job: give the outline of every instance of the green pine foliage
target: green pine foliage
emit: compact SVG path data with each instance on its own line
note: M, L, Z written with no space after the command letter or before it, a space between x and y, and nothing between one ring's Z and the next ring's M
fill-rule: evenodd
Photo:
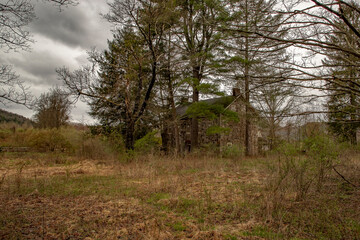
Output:
M327 57L323 62L332 78L329 82L328 87L329 98L327 103L329 124L330 130L342 141L347 141L353 144L356 144L356 133L360 126L359 105L360 100L358 92L360 91L360 71L359 73L360 58L350 54L345 54L341 51L329 50L326 53ZM343 21L339 20L334 22L334 29L332 33L328 35L328 44L341 44L344 49L355 46L358 46L359 41L357 36L348 29ZM343 6L342 12L356 25L360 25L360 20L352 7L348 6ZM354 2L354 7L359 7L359 4ZM338 29L344 29L344 32L339 32Z
M340 141L355 143L356 141L356 133L360 126L360 122L351 121L351 116L354 116L356 113L356 107L350 106L343 102L346 98L345 94L342 96L335 96L331 97L328 103L329 115L328 114L329 119L329 123L328 123L330 131L338 137Z
M154 131L147 133L143 138L139 139L135 142L134 147L135 151L143 153L148 153L150 152L159 150L161 145L161 138L156 136L158 132L157 131Z
M234 99L232 96L227 96L229 97L224 97L220 99L215 103L214 104L210 104L204 101L196 102L191 104L188 108L186 112L186 115L190 118L195 117L208 119L213 120L217 118L221 115L226 121L232 121L237 122L239 121L239 117L237 113L226 108Z
M229 127L214 126L210 126L206 131L207 136L208 135L225 134L229 134L231 130Z
M216 103L208 103L205 101L196 102L191 104L186 111L186 116L190 118L194 117L207 119L214 120L220 117L222 121L229 122L239 122L239 118L238 113L226 108L234 101L234 97L229 96L216 99ZM231 129L227 127L217 126L219 125L214 125L209 127L206 131L206 135L224 134L228 134Z

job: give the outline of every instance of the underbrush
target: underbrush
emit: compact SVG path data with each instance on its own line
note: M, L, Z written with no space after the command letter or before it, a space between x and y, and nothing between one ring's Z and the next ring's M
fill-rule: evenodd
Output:
M47 156L51 158L63 155L85 159L107 159L112 160L119 159L124 152L121 137L115 138L114 136L92 135L89 130L83 129L80 130L71 126L64 127L57 129L37 129L27 126L20 126L16 125L12 126L3 124L0 127L0 145L5 152L14 152L19 155L26 155L40 153L48 153Z
M266 157L250 158L223 158L196 153L184 157L160 156L153 152L132 155L132 161L108 161L100 157L86 158L59 153L57 162L46 161L47 153L2 153L1 160L0 183L1 211L7 211L0 220L0 230L7 231L13 237L11 224L20 224L23 230L32 227L29 223L18 223L9 212L26 219L19 206L25 206L29 200L42 199L41 209L32 213L51 218L52 202L56 199L67 204L57 206L73 223L79 219L90 219L86 224L76 225L83 230L81 237L102 238L127 238L131 236L158 239L359 239L360 233L360 189L360 169L359 152L355 149L344 148L327 138L315 137L295 146L285 145L277 152ZM107 205L99 206L100 209L118 209L118 213L92 209L90 205L81 205L88 201L96 203L106 201ZM67 235L59 228L51 228L58 236ZM109 229L117 228L121 221L121 230L110 234ZM71 213L78 209L87 209L86 212ZM101 223L95 226L94 218ZM64 224L64 229L70 227ZM96 234L91 232L96 228Z
M288 236L292 236L314 239L357 239L360 235L359 221L360 217L353 212L360 202L358 197L360 192L360 169L359 152L345 148L326 136L315 136L305 140L302 145L284 145L274 157L274 163L269 165L269 175L265 198L266 219L275 227Z

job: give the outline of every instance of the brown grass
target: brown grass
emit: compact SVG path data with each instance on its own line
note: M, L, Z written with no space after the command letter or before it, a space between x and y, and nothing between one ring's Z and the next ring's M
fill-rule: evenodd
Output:
M43 159L30 159L26 157L12 158L1 156L0 180L4 176L0 189L0 239L194 239L340 239L357 239L360 234L360 213L359 190L347 185L336 175L329 175L323 192L311 192L303 201L295 201L295 196L291 189L275 196L269 182L273 173L269 167L276 163L278 157L239 159L222 159L211 157L190 156L183 158L152 156L143 156L127 163L113 161L68 159L62 163L48 162ZM359 166L358 155L350 155L338 168L355 183L359 184L358 172L353 169Z

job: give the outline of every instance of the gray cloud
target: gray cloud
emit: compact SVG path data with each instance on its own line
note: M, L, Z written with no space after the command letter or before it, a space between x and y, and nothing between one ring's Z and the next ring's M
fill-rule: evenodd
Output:
M100 16L101 12L106 12L107 6L105 1L96 1L82 1L78 6L67 8L62 11L60 11L49 4L39 2L35 9L37 17L37 19L29 26L33 33L40 34L69 46L88 49L95 46L102 48L106 47L106 39L111 37L110 28L110 24Z
M39 96L54 86L63 84L57 78L55 69L59 67L66 66L72 69L76 69L87 63L87 51L94 46L98 49L103 49L107 47L107 39L112 37L110 24L100 16L100 13L106 13L108 8L105 1L93 0L80 1L80 4L75 7L66 8L61 11L52 5L41 1L34 1L37 19L29 25L29 29L35 41L30 52L15 52L4 54L0 61L4 63L13 65L16 72L29 88L31 93L35 96ZM87 113L89 109L85 103L78 102L73 110L70 117L74 121L95 122ZM29 118L33 116L34 112L20 105L9 104L6 106L0 106L0 108L4 108L9 111L17 113Z
M46 82L48 86L55 84L54 79L56 79L56 75L55 70L57 67L62 66L66 64L63 59L59 59L56 55L51 55L51 53L45 52L34 52L30 54L23 55L23 58L11 59L10 60L17 69L21 69L26 75L31 75L35 78L38 78L32 83L37 83Z

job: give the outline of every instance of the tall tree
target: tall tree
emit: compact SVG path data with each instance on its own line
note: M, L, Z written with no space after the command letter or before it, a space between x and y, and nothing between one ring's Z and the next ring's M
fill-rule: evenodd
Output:
M79 94L85 97L91 108L91 115L99 119L101 124L105 126L120 127L124 135L126 149L133 149L135 128L136 123L143 114L148 105L150 97L146 95L151 79L151 70L149 52L145 49L146 44L140 36L128 29L124 29L114 36L114 39L108 43L109 49L102 53L92 52L90 58L97 71L93 73L90 68L85 68L72 73L63 68L58 70L59 74L73 94ZM146 100L146 107L143 106Z
M190 73L187 79L192 89L192 102L195 103L199 101L200 91L204 82L205 76L209 69L209 63L214 53L220 42L220 38L219 33L216 28L222 8L221 1L213 0L208 1L202 0L182 0L178 2L181 13L178 25L179 27L178 39L183 51L183 56L187 61ZM192 148L196 148L198 145L198 120L196 116L192 117L191 136L191 144Z
M175 39L175 34L176 28L175 21L170 27L164 36L161 51L164 53L159 66L159 80L157 86L157 96L159 100L154 102L160 107L156 108L161 110L159 119L161 120L162 132L162 142L164 151L168 153L171 146L174 146L174 154L177 155L180 151L180 143L179 132L178 117L176 111L177 99L179 98L179 94L182 88L181 80L182 80L184 65L181 60L181 52L177 46ZM173 133L173 139L169 138Z
M85 68L72 73L66 69L59 69L58 73L73 94L86 97L95 107L93 109L93 114L101 117L110 121L115 119L111 115L115 114L119 123L124 123L125 133L125 144L127 149L133 149L134 145L134 134L136 124L141 120L148 109L149 102L152 96L154 87L158 77L158 67L161 56L159 49L164 32L166 31L169 20L172 16L168 12L168 1L160 1L126 0L124 1L116 0L112 3L109 3L110 11L105 17L119 29L119 34L114 41L109 43L109 51L106 51L102 54L92 54L93 63L100 68L99 72L93 71L89 68ZM106 112L111 114L106 117Z
M255 107L260 110L260 113L262 117L262 122L265 128L268 132L267 138L268 140L270 150L274 149L278 143L278 139L276 134L282 123L284 119L293 113L298 109L298 105L296 97L299 93L299 89L291 85L287 85L282 82L262 86L258 88L256 92L253 95Z
M111 100L104 101L102 98L93 98L90 104L92 110L91 114L100 119L103 125L122 126L125 138L125 145L128 149L132 149L134 144L134 134L136 121L139 115L144 115L140 111L142 98L145 96L150 75L149 59L148 51L145 50L145 44L141 37L132 32L124 29L119 35L115 36L114 40L109 43L109 50L105 51L102 55L93 55L93 60L99 65L99 73L98 86L94 88L94 94L98 96L109 95Z
M323 62L324 66L328 68L328 72L334 77L328 85L329 98L327 104L330 129L344 140L349 141L353 144L356 144L356 134L357 130L360 126L360 103L359 105L360 96L355 92L360 90L360 58L350 54L335 50L326 51L326 58ZM342 42L355 46L358 45L360 48L360 39L357 38L356 34L349 29L346 28L346 24L339 19L334 26L338 30L328 35L328 41L333 43ZM352 8L345 5L342 9L343 14L345 14L351 22L358 26L360 25L360 20L358 14L352 14ZM360 4L353 5L359 7Z
M229 9L231 22L224 27L231 33L226 47L228 55L225 61L234 85L241 89L245 100L245 114L246 118L245 129L245 150L246 155L252 155L249 151L250 147L250 122L252 117L251 104L253 100L253 95L257 92L259 87L263 87L273 83L279 83L285 80L285 76L289 74L289 70L285 70L285 63L288 58L286 51L288 44L283 44L268 38L265 38L254 33L258 32L264 35L270 35L277 38L285 36L287 32L281 31L282 16L276 13L274 8L277 2L276 0L239 0L231 2Z

